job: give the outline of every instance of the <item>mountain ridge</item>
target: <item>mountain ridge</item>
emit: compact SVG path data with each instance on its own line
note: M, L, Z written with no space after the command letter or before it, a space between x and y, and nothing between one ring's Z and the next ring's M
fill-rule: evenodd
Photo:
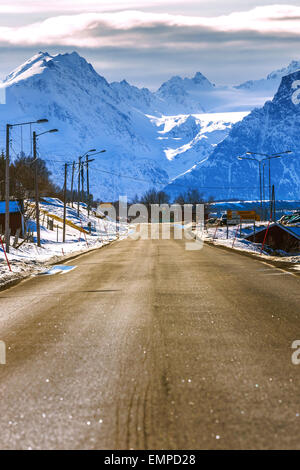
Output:
M237 102L247 95L233 90L233 87L219 87L211 83L200 71L191 78L176 78L170 81L184 91L176 97L179 101L161 97L146 88L139 88L129 84L126 80L110 83L102 76L78 53L50 55L46 52L40 52L9 74L4 82L7 94L7 105L0 105L0 130L3 134L6 122L21 122L47 117L50 125L38 127L42 130L57 126L60 132L56 137L44 135L39 142L40 155L45 158L57 181L62 184L62 170L59 161L71 161L90 148L106 149L107 153L96 159L91 179L91 187L96 197L112 200L123 194L133 197L152 187L161 188L182 174L191 174L198 165L211 161L211 154L226 139L232 128L247 115L250 110L258 104L254 93L247 93L253 97L252 107L243 105L241 111ZM18 153L17 145L27 152L31 152L31 143L26 141L19 146L21 137L14 129L12 152ZM201 96L219 103L211 114L206 112L209 106L202 106ZM219 105L222 109L222 99L226 112L215 112ZM227 105L229 97L232 109L228 112ZM2 148L6 147L2 138Z
M234 198L239 191L242 199L259 198L259 186L258 165L254 162L238 160L238 156L245 155L247 151L258 152L264 154L272 154L289 150L293 150L293 155L274 160L272 162L273 183L276 183L276 191L277 197L282 199L287 198L298 199L300 192L300 149L298 131L300 124L300 107L299 100L294 99L295 95L300 95L295 87L295 83L300 83L300 70L282 78L280 86L272 101L267 101L263 108L255 109L243 119L234 125L225 139L219 143L206 161L196 165L193 169L166 186L166 191L171 195L178 193L180 187L198 188L210 181L211 188L206 191L206 195L227 199Z

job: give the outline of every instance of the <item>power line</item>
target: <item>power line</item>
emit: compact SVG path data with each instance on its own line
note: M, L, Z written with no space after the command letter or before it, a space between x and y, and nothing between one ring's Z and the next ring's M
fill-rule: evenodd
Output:
M174 181L158 181L148 180L127 175L113 172L106 170L102 170L93 168L93 172L94 171L107 174L121 178L129 179L134 181L147 183L150 184L157 184L166 186L174 183L177 187L181 187L187 189L188 189L187 185L181 184ZM202 190L243 190L241 191L257 190L258 186L251 187L249 186L247 187L243 186L239 187L235 186L197 186L197 189ZM44 161L54 163L72 163L71 161L67 162L64 160L60 160L49 158L43 158L39 157ZM11 145L14 154L18 157L18 155ZM60 174L62 174L63 165L59 170Z
M173 183L175 181L167 181L169 182L161 181L152 181L138 178L126 175L119 174L105 170L101 170L93 168L93 171L102 172L100 173L105 173L122 178L130 179L136 181L149 183L154 184L163 184L166 186ZM202 186L197 188L202 189L241 189L245 190L258 189L258 187L249 187L249 185L246 189L244 186L240 187L232 186L222 186L218 187L214 186ZM181 186L187 188L187 186L176 183L177 186Z
M187 189L187 185L178 183L177 184L176 180L170 181L158 181L148 180L124 174L117 173L102 169L98 169L93 167L93 171L97 172L111 175L119 178L123 178L139 182L146 183L154 185L156 184L165 186L173 184L179 187ZM236 190L245 191L258 190L258 186L249 187L241 186L240 187L234 186L197 186L197 189L202 190ZM44 161L52 163L59 163L63 164L67 163L71 163L71 160L69 161L49 157L45 151L41 153L46 154L48 158L42 158ZM15 134L14 138L22 149L23 143L23 139L21 136L21 143L19 139ZM12 150L16 157L19 156L11 144ZM55 154L58 156L65 156L63 155ZM59 169L60 174L63 169ZM0 131L5 132L0 129ZM70 159L72 158L70 155Z

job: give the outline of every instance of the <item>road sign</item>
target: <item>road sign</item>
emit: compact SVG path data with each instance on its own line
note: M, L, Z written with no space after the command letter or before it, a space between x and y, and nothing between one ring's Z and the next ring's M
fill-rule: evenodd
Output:
M230 220L249 221L249 222L253 221L257 221L260 220L258 215L257 215L255 210L241 211L236 211L228 210L227 213L227 219Z

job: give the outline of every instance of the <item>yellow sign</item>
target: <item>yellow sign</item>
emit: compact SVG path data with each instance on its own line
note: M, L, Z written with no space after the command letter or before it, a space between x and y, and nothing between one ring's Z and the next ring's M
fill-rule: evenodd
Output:
M255 210L243 211L236 211L228 210L227 213L227 219L230 220L236 219L245 220L254 220L259 221L260 219Z

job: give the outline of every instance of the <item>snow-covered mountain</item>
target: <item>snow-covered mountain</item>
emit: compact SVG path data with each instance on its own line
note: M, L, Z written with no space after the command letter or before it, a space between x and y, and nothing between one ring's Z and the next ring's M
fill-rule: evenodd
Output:
M119 99L122 103L127 105L128 109L133 107L145 113L157 114L161 114L167 106L166 102L158 97L147 88L139 88L129 84L125 79L120 82L114 82L109 85L117 95Z
M178 76L173 77L162 85L156 93L157 96L168 103L168 111L172 114L194 113L205 112L205 111L206 95L211 93L215 86L205 77L198 71L192 79L186 78L182 78Z
M266 101L272 99L278 88L282 77L294 72L300 69L300 61L292 61L289 66L273 72L263 79L249 81L237 86L218 86L213 84L204 76L199 72L192 78L182 78L178 76L173 77L162 85L156 93L157 96L168 103L168 108L164 110L165 114L208 113L217 113L237 111L246 111L263 106Z
M65 161L71 162L91 148L106 149L106 153L96 156L90 170L91 188L94 196L106 200L116 199L121 195L132 197L136 194L141 194L151 187L162 188L174 178L179 189L181 178L184 184L190 184L190 176L201 166L211 164L211 155L215 155L225 138L235 130L238 124L254 107L264 103L265 93L257 93L257 85L236 87L219 87L213 84L199 72L192 78L174 77L162 85L157 92L138 88L125 81L110 83L96 72L90 64L76 53L52 55L40 52L11 73L3 83L6 93L6 104L0 105L0 150L5 148L5 124L32 121L42 118L48 118L50 123L34 127L38 133L53 128L59 128L59 134L46 134L40 137L38 145L40 156L45 159L53 174L56 182L61 185L63 181L63 165ZM12 130L11 158L22 151L26 154L32 153L30 133L33 129L17 127ZM270 75L268 86L269 93L283 70ZM170 190L174 195L175 181ZM207 175L201 183L207 185ZM296 62L289 66L297 69ZM195 178L193 185L200 182Z
M228 134L233 125L247 115L247 112L235 112L231 113L213 113L157 117L153 116L148 116L157 127L159 136L158 137L162 145L162 149L169 163L168 172L170 178L174 178L191 168L196 164L205 160L213 151L215 146L221 142Z
M47 134L39 138L40 156L46 159L58 182L62 183L62 165L59 161L71 161L91 148L106 149L107 153L101 155L91 167L92 181L92 189L97 197L113 199L122 194L134 195L157 183L161 185L163 181L167 182L169 178L161 163L161 146L156 140L156 130L144 113L134 106L129 107L125 99L81 57L76 53L51 56L46 53L39 53L7 77L4 83L6 90L6 105L0 105L0 123L2 131L6 122L18 123L43 118L49 118L49 124L36 127L40 132L54 127L60 129L58 134ZM30 152L29 130L24 128L22 137L20 128L15 128L12 132L12 153L20 151L22 142L25 153ZM131 179L119 178L109 173L128 175ZM1 147L5 147L3 138Z
M205 160L175 179L166 189L170 195L175 196L185 188L196 188L207 195L225 199L234 198L246 199L251 198L259 198L259 180L258 163L247 160L239 160L237 156L243 156L248 151L269 154L291 150L292 154L279 159L273 159L271 164L272 174L272 182L276 188L276 194L279 199L287 198L299 200L300 190L300 141L299 137L300 119L300 70L283 77L278 91L273 100L266 103L263 108L254 110L241 121L235 124L228 135ZM266 167L265 179L266 195L268 197L268 171Z
M0 148L5 148L4 127L7 122L16 123L36 120L44 117L49 119L49 124L35 127L38 132L53 128L59 128L59 134L46 134L40 137L39 144L40 156L46 160L58 184L63 184L63 163L75 159L91 148L106 149L107 153L99 155L91 166L91 189L96 197L103 199L114 199L123 194L133 197L136 193L140 194L152 186L163 187L170 179L185 171L199 161L212 150L212 145L222 140L228 132L231 125L231 117L219 121L220 134L211 142L205 140L207 123L201 124L201 119L187 116L174 117L173 134L176 126L177 138L171 134L164 139L163 122L169 122L169 116L163 117L162 113L167 110L167 101L146 89L140 89L129 84L125 81L110 84L91 67L78 53L51 55L47 53L39 53L11 73L4 82L6 93L6 105L0 105L0 127L2 142ZM23 150L27 155L31 153L30 128L14 128L12 132L12 157ZM185 152L184 158L181 158L183 144L196 148L191 152ZM173 157L168 158L172 149ZM207 133L211 135L211 129L207 129Z
M277 90L283 77L290 74L300 70L300 61L292 61L288 66L283 68L279 70L274 71L265 78L257 80L253 80L247 81L234 88L241 89L251 91L255 93L269 93L272 97Z

